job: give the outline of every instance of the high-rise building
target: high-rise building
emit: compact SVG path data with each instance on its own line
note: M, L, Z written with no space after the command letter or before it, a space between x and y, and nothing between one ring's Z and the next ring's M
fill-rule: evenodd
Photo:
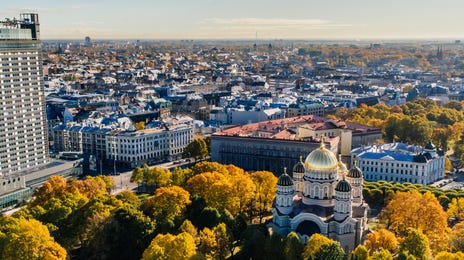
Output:
M29 186L43 182L52 174L56 174L57 169L53 170L54 165L49 165L47 129L45 107L44 87L42 75L42 68L40 52L40 28L37 14L21 14L19 18L0 20L0 164L0 208L15 204L31 192ZM65 167L60 166L59 171L64 171Z
M4 133L0 137L0 174L4 177L45 164L48 160L44 89L42 78L41 60L39 51L40 45L40 35L38 14L21 14L20 20L7 20L2 22L3 28L0 29L0 122L0 132Z

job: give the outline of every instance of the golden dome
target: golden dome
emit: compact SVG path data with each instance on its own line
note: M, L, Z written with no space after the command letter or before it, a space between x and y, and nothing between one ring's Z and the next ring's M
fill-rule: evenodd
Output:
M305 161L305 166L307 169L318 170L332 170L338 167L338 161L334 153L328 149L326 149L324 144L324 140L321 140L321 146L317 149L313 150L307 157Z
M341 153L339 156L338 162L339 170L343 173L347 172L348 171L347 167L343 162L341 158Z

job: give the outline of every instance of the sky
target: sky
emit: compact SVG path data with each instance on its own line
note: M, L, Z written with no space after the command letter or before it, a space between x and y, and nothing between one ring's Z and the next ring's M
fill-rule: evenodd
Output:
M352 40L377 39L464 39L464 1L459 0L284 0L109 0L1 0L0 19L18 17L20 12L34 12L39 14L42 39L82 39L86 36L96 39L272 39L341 39Z

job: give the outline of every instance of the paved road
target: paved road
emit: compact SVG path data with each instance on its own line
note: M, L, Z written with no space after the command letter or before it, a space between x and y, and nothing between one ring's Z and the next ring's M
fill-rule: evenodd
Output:
M112 190L111 194L117 194L124 190L131 190L135 191L137 187L137 183L132 183L130 182L130 178L132 174L132 171L128 171L115 176L110 176L113 180L115 185L113 189Z

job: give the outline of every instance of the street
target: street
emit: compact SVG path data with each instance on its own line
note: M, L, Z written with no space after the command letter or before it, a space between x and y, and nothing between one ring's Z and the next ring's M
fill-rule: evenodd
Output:
M137 187L137 183L131 183L130 180L132 173L132 171L129 171L125 172L119 174L121 175L115 175L109 176L113 179L114 183L114 186L111 192L114 195L119 193L124 190L130 190L134 191Z

